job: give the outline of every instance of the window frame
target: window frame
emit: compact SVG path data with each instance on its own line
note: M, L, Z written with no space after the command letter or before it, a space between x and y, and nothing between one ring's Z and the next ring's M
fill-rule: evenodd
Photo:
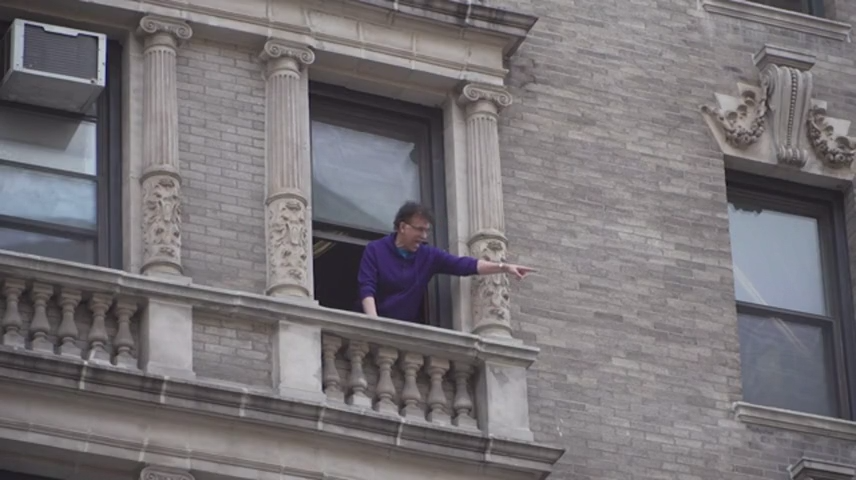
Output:
M777 8L782 10L795 12L814 16L816 17L825 18L825 13L824 0L800 0L800 10L795 10L773 5L768 5L758 0L749 0L757 3L768 6L772 8Z
M443 115L442 110L352 90L339 86L309 80L309 100L310 122L319 114L322 118L326 115L343 112L348 116L369 121L379 121L383 123L402 123L423 128L427 140L422 146L419 165L421 201L432 209L435 217L429 241L432 245L445 250L449 248L445 179L445 163L443 139ZM426 298L426 324L443 328L453 329L452 318L451 283L447 276L437 275L429 285ZM391 233L393 219L389 218L389 229L383 232L372 232L312 220L313 237L365 246L372 240ZM340 234L325 229L345 233Z
M0 101L0 106L21 111L94 122L96 126L96 170L93 176L32 165L27 165L0 159L0 164L27 170L49 173L71 178L83 178L96 181L96 228L92 231L17 217L0 215L0 227L23 231L64 237L93 239L95 243L95 265L117 269L122 268L122 130L122 63L123 49L119 41L107 38L107 51L105 87L95 105L94 115L87 113L82 114L15 102ZM12 23L0 20L0 30L5 32Z
M728 171L726 175L727 203L737 202L798 215L809 216L817 219L821 256L821 266L824 277L824 290L828 308L826 316L735 300L735 313L768 317L775 316L792 323L829 327L830 337L827 361L833 368L828 372L838 409L834 418L856 419L856 324L854 320L853 295L849 270L850 262L845 219L845 195L839 191L811 187L787 181L740 172Z

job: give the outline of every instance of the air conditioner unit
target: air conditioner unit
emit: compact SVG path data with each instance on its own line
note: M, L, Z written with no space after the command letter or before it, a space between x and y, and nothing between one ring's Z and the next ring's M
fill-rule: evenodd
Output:
M106 35L18 19L12 23L3 40L3 68L0 86L0 99L80 113L86 112L97 99L105 86L106 68Z

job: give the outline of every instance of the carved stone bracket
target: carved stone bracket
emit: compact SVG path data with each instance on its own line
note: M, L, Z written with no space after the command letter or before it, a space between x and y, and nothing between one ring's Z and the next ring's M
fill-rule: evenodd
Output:
M789 474L792 480L853 480L856 476L856 467L820 460L803 457L795 464L788 467Z
M480 335L510 335L509 282L507 275L501 274L475 276L472 287L473 332ZM471 238L468 244L471 256L480 259L493 262L505 262L507 254L507 241L504 235L498 232L480 232Z
M742 100L735 109L727 110L717 106L702 105L701 110L716 121L724 133L727 143L735 148L744 149L755 143L765 131L766 125L767 101L764 95L758 95L755 91L747 90L741 94Z
M808 129L808 138L817 156L827 167L835 169L849 168L856 157L856 138L836 134L833 126L828 123L825 108L816 105L811 107L806 124Z
M156 466L147 466L140 472L140 480L196 480L190 472L171 468Z
M300 296L309 296L308 273L309 247L307 220L307 201L301 194L287 193L272 197L267 201L268 261L268 294L280 294Z

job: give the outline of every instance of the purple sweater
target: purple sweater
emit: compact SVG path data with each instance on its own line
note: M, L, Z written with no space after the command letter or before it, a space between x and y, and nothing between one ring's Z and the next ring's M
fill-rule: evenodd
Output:
M379 316L406 321L415 321L419 313L419 308L429 282L436 273L460 276L468 276L477 274L477 259L470 257L459 257L428 245L423 245L415 252L404 258L395 245L395 233L367 244L362 258L358 276L360 300L374 296Z

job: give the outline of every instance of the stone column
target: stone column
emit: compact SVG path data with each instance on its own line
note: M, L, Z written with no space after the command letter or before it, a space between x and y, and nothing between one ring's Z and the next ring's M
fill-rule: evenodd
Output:
M311 220L308 209L308 173L311 166L310 150L305 138L310 126L307 92L303 87L301 77L304 67L313 63L315 58L313 51L306 47L278 40L268 40L260 57L266 64L266 214L267 294L273 296L313 297L310 279L311 243Z
M497 262L506 262L507 240L504 234L504 214L497 118L500 110L510 105L512 101L510 94L500 87L468 83L463 89L459 102L466 107L467 161L469 217L470 234L468 244L472 257ZM473 278L472 301L473 332L482 335L507 337L511 335L509 307L508 279L505 274L481 276Z
M176 69L176 53L180 42L190 39L192 29L182 21L146 15L140 22L139 33L144 36L143 127L143 171L141 177L142 194L143 246L142 273L150 275L181 275L181 203L178 143L178 111Z

